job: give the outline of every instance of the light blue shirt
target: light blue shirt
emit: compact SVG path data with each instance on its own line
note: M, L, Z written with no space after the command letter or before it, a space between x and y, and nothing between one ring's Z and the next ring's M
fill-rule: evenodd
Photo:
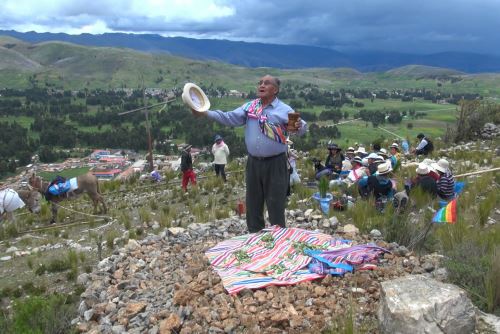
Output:
M279 143L263 134L260 129L257 119L248 118L243 108L246 104L230 112L224 112L220 110L208 110L207 114L209 118L221 124L233 127L246 125L245 134L245 141L248 153L253 156L258 157L267 157L274 156L287 151L287 147L286 143ZM269 122L282 124L286 126L288 122L288 113L293 111L291 107L275 98L272 103L265 107L262 112L267 117ZM293 134L301 135L305 134L307 130L307 125L305 121L301 120L302 125L299 131Z
M420 142L416 148L416 150L422 150L428 143L428 142L425 137L420 141Z

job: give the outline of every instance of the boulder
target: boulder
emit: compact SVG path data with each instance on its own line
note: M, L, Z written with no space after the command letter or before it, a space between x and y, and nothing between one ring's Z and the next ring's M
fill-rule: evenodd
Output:
M381 283L381 292L378 315L381 333L385 333L440 334L464 334L473 333L475 328L475 317L474 306L462 289L450 284L446 284L422 275L414 275L401 278Z

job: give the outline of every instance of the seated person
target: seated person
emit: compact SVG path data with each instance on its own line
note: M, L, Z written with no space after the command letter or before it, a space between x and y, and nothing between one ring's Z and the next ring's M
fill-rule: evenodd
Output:
M417 175L411 182L410 186L405 186L408 192L411 189L418 187L422 189L424 193L429 193L433 197L437 197L437 187L436 182L430 174L430 169L428 165L424 163L420 163L416 169Z
M417 135L417 137L420 141L418 145L414 151L415 155L426 155L430 154L433 150L433 144L431 140L425 137L426 136L422 133L421 133Z
M436 182L438 181L440 176L439 175L437 171L436 171L434 167L437 164L431 159L427 159L427 158L423 160L422 163L426 164L429 168L429 176L431 176Z
M374 175L377 171L377 168L379 164L383 161L379 155L375 153L371 153L367 156L369 176L370 175Z
M349 147L346 151L346 155L345 159L351 161L354 159L355 155L355 151L354 147Z
M392 168L394 169L400 160L401 158L401 156L399 152L399 146L397 143L393 143L390 147L390 155L391 153L390 159Z
M335 173L339 174L342 170L342 163L345 158L343 154L341 152L342 149L339 147L334 143L329 143L328 146L329 153L325 161L325 168L327 168L331 169L333 173Z
M362 163L362 159L360 157L356 157L352 160L351 165L352 163L352 169L349 173L346 179L346 182L350 185L351 185L359 181L362 177L367 176L367 172L365 167L364 167Z
M383 163L378 165L377 172L373 175L360 179L358 183L358 188L361 196L367 199L372 193L376 200L380 200L384 198L388 199L392 199L395 192L395 188L393 183L390 177L392 170L389 164Z
M355 152L355 155L361 157L361 158L365 158L367 155L366 151L364 147L360 146L360 148L359 146Z
M385 161L387 158L388 160L389 155L386 149L385 148L381 148L378 154L378 155L383 157Z
M438 181L436 182L437 192L440 198L444 200L450 200L455 197L455 181L453 175L449 169L449 165L448 161L444 159L440 159L434 166L435 170L439 173L440 177Z

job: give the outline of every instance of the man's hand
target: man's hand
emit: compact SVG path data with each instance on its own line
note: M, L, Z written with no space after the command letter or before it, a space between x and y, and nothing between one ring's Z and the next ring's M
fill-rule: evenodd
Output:
M297 121L294 125L298 132L301 129L302 125L301 119L300 116L297 120Z

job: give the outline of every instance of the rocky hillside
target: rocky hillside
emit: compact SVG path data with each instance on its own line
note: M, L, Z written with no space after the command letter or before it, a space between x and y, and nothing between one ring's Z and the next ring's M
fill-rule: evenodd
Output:
M296 188L287 209L287 226L318 231L339 238L352 240L354 244L374 243L390 251L379 260L376 270L349 273L342 277L328 277L292 286L280 287L273 286L258 290L244 290L233 296L226 292L217 273L210 267L204 252L223 240L246 233L245 219L236 215L233 208L244 192L241 161L237 161L226 185L207 177L185 196L175 184L152 185L107 183L104 188L113 219L103 224L86 216L86 223L76 219L72 211L60 209L63 225L36 230L38 222L22 214L15 225L2 225L3 238L0 242L0 282L5 286L16 281L22 288L49 283L45 293L64 292L74 293L75 286L81 287L70 326L81 332L96 333L322 333L348 332L349 327L363 333L389 333L381 327L383 321L395 324L395 318L407 319L387 310L395 301L388 300L391 291L399 291L403 284L396 288L386 286L397 280L423 276L429 289L414 291L416 295L403 299L405 307L420 307L424 324L417 322L414 327L438 324L447 328L473 328L476 333L493 333L500 321L492 315L485 317L474 308L462 289L455 286L438 287L439 282L459 284L480 308L487 310L490 304L481 303L491 297L485 291L485 282L494 282L489 286L494 289L495 268L500 268L493 255L498 244L500 209L498 198L498 174L488 173L473 176L467 179L468 186L459 199L459 221L454 225L432 225L426 238L415 241L427 228L437 203L423 202L416 195L409 211L395 218L390 211L380 215L363 200L347 211L334 211L330 217L323 216L309 199L314 190L304 186ZM499 166L497 146L493 140L442 148L435 154L448 157L456 174L490 169ZM297 164L304 180L308 179L312 154L303 153ZM398 174L398 183L414 172L414 163L407 163ZM78 211L90 211L90 204L83 199L67 206ZM62 259L76 257L83 268L63 267ZM436 293L443 290L457 290L454 298ZM419 296L428 301L437 300L442 302L436 306L417 301ZM19 233L27 233L9 239L6 234L16 228ZM10 296L23 295L23 291L14 290ZM434 312L445 316L439 320L434 317ZM453 309L452 305L467 305L460 309ZM12 308L4 297L3 305Z
M79 306L79 318L75 321L79 331L93 333L216 333L319 333L330 328L337 322L339 327L351 316L369 332L373 333L378 326L376 313L380 294L380 282L410 274L424 274L429 277L440 279L446 278L446 271L439 267L441 256L435 254L420 256L395 243L389 244L382 240L379 230L373 230L369 236L360 235L352 225L341 226L336 217L327 219L317 212L296 210L288 212L288 225L309 229L315 228L340 238L350 238L357 244L373 242L392 251L380 261L380 267L373 271L362 271L339 278L328 276L324 279L285 287L274 286L255 291L245 290L237 295L228 295L221 283L220 277L210 267L203 253L218 242L233 236L240 235L245 229L245 221L236 217L212 223L202 224L193 223L186 228L170 228L159 235L148 237L141 241L130 240L128 244L98 264L98 269L93 273L80 275L78 280L87 286Z

